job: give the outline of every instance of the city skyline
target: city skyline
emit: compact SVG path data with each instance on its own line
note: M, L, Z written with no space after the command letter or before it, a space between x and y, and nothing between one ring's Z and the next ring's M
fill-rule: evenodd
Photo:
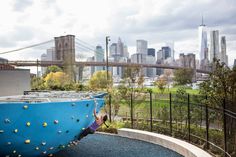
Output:
M128 46L130 55L136 53L136 40L141 39L148 41L148 48L160 49L167 42L175 42L175 59L181 53L192 53L196 54L196 58L199 59L198 31L198 27L201 23L202 14L204 17L204 23L208 28L208 39L211 30L219 30L220 36L226 36L227 49L227 53L229 57L229 65L233 65L234 60L236 57L236 23L233 17L236 13L236 2L232 0L221 1L206 0L208 1L200 1L193 3L190 1L184 0L177 2L168 0L164 2L157 0L152 0L148 1L143 0L135 1L131 0L123 1L119 1L115 0L111 1L106 0L96 1L76 1L69 3L63 0L51 0L37 1L25 0L23 1L11 0L6 2L2 1L0 6L2 13L0 17L5 22L0 25L1 31L0 35L1 39L0 43L1 51L9 50L52 39L53 37L68 34L73 34L82 40L90 43L95 46L99 44L104 48L105 42L105 36L109 35L111 38L110 44L117 41L118 37L121 37L122 41ZM7 55L1 55L1 57L9 57L19 58L27 56L19 54ZM45 53L46 48L40 55L27 53L29 58L39 57L43 53Z

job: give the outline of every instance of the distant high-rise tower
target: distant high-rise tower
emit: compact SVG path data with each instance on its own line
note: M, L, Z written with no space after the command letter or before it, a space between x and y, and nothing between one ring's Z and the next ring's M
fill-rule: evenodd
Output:
M222 36L221 39L221 47L220 58L219 58L221 62L224 62L227 66L228 64L226 52L226 40L225 36Z
M137 40L136 42L137 46L136 44L137 48L137 53L139 54L143 54L147 55L147 41L143 40Z
M117 43L112 43L110 47L110 52L109 57L112 57L116 55L117 53Z
M156 57L155 56L155 49L153 48L148 48L148 52L147 55L150 56Z
M219 59L220 55L219 54L219 31L217 30L213 30L215 31L211 31L210 34L210 40L211 38L210 43L210 62L213 62L214 58L217 59Z
M103 46L98 45L97 47L96 45L95 55L94 56L96 57L94 58L96 62L104 62L104 51L102 47ZM95 67L95 71L105 70L104 69L104 67L98 66L100 67Z
M202 18L202 24L198 27L199 45L199 53L200 67L201 69L205 69L204 68L208 63L208 54L207 39L207 35L206 26L203 21L203 16Z
M117 47L117 55L121 57L125 56L124 55L124 45L120 38L118 38Z

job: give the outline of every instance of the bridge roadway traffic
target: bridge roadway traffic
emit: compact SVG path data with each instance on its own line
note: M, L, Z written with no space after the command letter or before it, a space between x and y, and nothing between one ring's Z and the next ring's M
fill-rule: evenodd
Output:
M45 67L53 65L61 66L63 65L63 61L46 61L34 60L28 61L30 60L25 61L21 60L18 60L14 61L7 61L9 62L4 64L6 64L16 66L38 66ZM111 67L139 67L154 68L171 69L179 69L184 67L165 65L167 64L148 64L130 63L112 62L108 62L108 66ZM73 64L79 67L90 66L106 66L106 62L100 62L82 61L77 61ZM196 69L196 72L199 73L209 74L211 72L209 71L198 69Z

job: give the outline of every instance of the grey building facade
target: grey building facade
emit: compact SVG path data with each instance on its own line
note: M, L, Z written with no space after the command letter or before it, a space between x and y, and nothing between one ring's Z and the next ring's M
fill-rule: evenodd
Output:
M27 91L31 89L30 84L30 70L28 69L12 69L10 70L0 70L0 85L1 89L0 92L0 96L5 96L18 95L22 95L24 91Z

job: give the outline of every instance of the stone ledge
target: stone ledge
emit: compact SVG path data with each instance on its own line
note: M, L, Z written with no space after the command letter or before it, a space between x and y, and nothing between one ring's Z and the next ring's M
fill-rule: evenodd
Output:
M181 140L175 138L160 134L144 131L131 129L123 128L122 129L118 129L118 135L122 137L133 138L131 139L136 139L152 143L157 144L172 150L186 157L212 157L212 155L211 155L205 151L191 144Z

